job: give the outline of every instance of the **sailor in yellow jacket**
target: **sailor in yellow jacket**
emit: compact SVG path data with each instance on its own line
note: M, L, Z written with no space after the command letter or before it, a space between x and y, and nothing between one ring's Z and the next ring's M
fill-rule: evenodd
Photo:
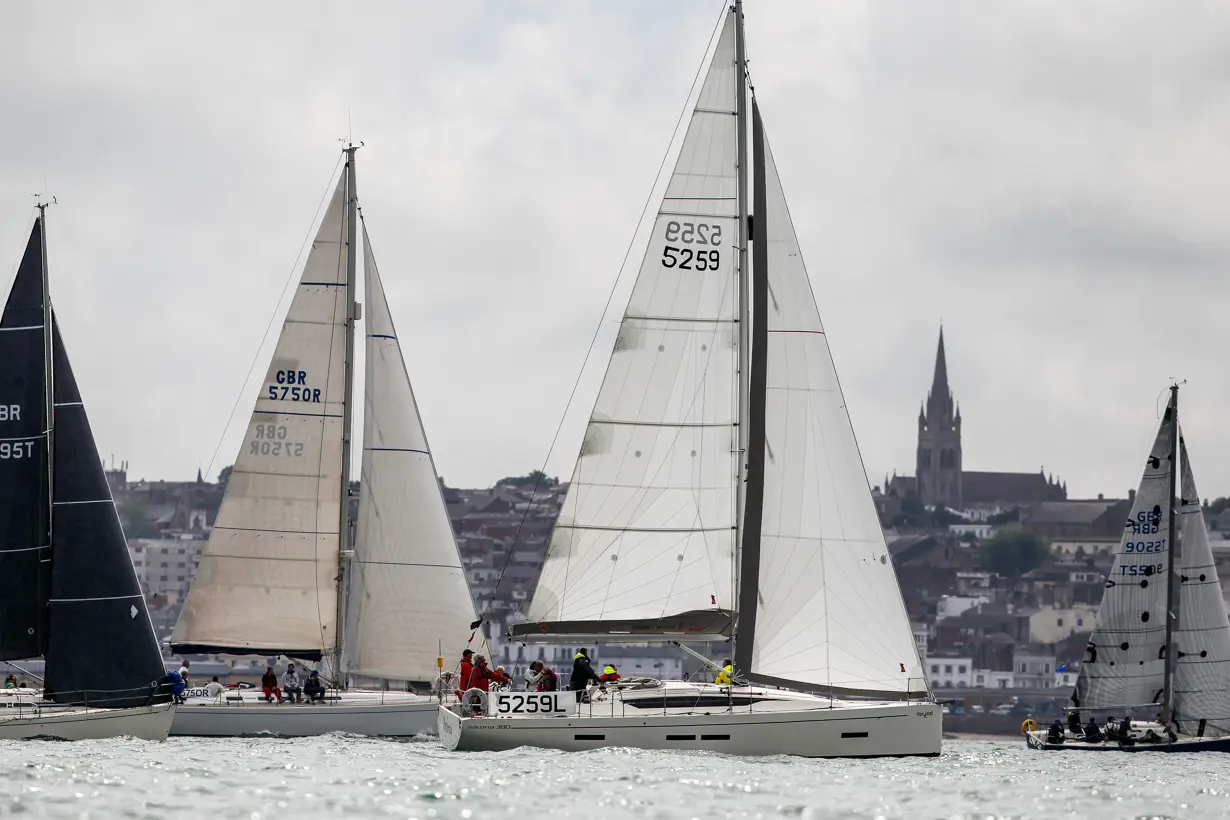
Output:
M734 681L734 669L730 658L725 658L722 663L722 671L718 673L715 679L715 684L720 685L731 685Z

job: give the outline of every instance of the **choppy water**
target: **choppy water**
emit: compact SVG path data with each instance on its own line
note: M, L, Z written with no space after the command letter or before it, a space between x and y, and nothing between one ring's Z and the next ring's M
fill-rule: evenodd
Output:
M947 741L941 759L832 761L785 758L740 759L705 753L665 753L623 749L575 754L525 750L483 754L447 753L435 742L396 742L336 735L302 740L246 739L174 739L163 744L127 740L73 743L33 742L0 744L0 814L25 813L37 817L229 818L390 817L479 818L489 820L553 817L594 820L628 817L679 818L756 817L847 818L1230 818L1230 755L1030 753L1018 742Z

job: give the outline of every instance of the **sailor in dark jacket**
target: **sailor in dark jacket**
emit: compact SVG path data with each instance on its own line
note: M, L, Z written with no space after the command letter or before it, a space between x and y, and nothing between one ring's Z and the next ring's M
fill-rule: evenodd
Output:
M571 690L577 691L577 702L581 701L582 694L590 682L604 686L600 677L593 669L586 648L580 648L575 656L569 685Z

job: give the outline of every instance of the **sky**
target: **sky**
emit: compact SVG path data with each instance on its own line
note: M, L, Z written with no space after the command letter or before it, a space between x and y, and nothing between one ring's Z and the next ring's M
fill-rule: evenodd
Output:
M166 4L71 1L14 5L0 37L0 287L7 289L27 238L36 192L57 197L47 217L53 297L102 454L129 462L129 478L186 479L232 462L263 375L286 304L282 298L348 133L359 141L358 191L438 470L451 486L481 486L546 465L549 474L569 475L643 242L633 244L627 274L616 279L723 5L711 0L323 4L319 2ZM749 0L745 8L750 69L871 483L894 471L912 474L918 409L931 382L937 332L943 322L951 385L962 410L965 469L1054 472L1076 497L1122 496L1137 483L1170 378L1186 379L1180 414L1202 496L1230 495L1230 381L1225 368L1230 276L1230 6L1210 0L1166 4L1142 0L824 0ZM600 339L578 384L595 329ZM556 439L575 382L577 395Z

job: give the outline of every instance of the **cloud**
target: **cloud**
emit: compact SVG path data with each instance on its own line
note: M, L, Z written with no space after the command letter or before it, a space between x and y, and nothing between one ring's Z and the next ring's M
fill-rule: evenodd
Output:
M210 461L232 406L245 418L257 387L242 383L307 233L348 127L367 144L358 156L359 193L438 466L450 483L478 485L541 465L722 3L593 2L425 4L224 3L201 6L69 3L20 5L8 14L0 91L0 272L17 263L34 193L47 186L62 202L48 216L54 296L102 452L129 459L135 477L188 477ZM929 386L937 324L944 318L952 383L965 415L965 461L971 469L1054 470L1075 494L1122 493L1135 483L1156 422L1155 399L1171 376L1186 377L1185 427L1206 495L1230 491L1230 470L1212 455L1230 445L1219 416L1230 396L1223 372L1226 233L1220 223L1230 204L1228 10L1211 1L1168 6L1139 2L795 2L748 6L748 45L753 77L870 475L912 468L917 407ZM568 474L598 377L587 372L550 468ZM601 373L628 283L623 281L590 365ZM240 431L230 429L212 470L232 461Z

